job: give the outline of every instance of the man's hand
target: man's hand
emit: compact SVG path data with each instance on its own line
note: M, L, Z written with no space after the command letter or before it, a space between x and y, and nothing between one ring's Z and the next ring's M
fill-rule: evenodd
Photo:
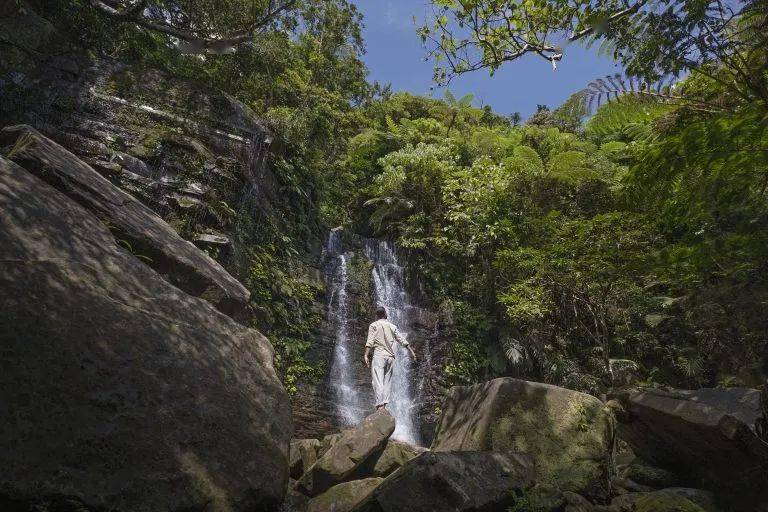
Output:
M370 352L367 346L365 352L363 356L363 361L366 367L369 368L370 368Z
M416 354L413 348L409 345L408 348L411 355L413 361L416 362L418 359Z

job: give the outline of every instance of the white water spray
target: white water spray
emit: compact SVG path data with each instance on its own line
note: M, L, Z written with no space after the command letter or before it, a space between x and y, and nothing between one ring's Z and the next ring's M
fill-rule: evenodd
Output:
M352 348L349 330L350 318L348 291L348 263L351 253L340 253L336 258L329 299L328 316L329 322L334 327L335 339L334 354L329 378L329 382L336 408L345 426L351 426L360 422L365 416L364 411L358 391L354 385L354 370L353 366L357 361ZM326 254L336 254L342 250L338 232L332 230L326 248Z

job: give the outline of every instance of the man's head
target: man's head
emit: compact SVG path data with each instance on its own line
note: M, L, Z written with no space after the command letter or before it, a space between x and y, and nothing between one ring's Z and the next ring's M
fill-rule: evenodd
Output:
M376 309L376 318L379 319L386 319L387 317L387 313L385 308L381 306Z

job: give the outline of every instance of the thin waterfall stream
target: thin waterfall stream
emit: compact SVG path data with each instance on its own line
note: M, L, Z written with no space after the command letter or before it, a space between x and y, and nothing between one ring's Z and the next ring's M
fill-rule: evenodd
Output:
M366 416L359 391L355 385L353 365L359 363L352 345L359 336L353 336L350 340L350 309L348 293L348 262L353 253L343 251L342 244L338 231L331 231L325 250L326 255L335 255L335 259L332 273L328 303L328 319L334 330L335 336L335 342L329 382L334 404L345 426L351 426L360 422Z

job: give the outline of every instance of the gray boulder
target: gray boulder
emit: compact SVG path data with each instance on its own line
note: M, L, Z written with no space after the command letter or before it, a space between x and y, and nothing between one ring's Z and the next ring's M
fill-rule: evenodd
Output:
M247 304L250 295L248 290L215 261L193 244L185 240L172 228L142 203L113 184L80 159L56 143L26 125L3 128L2 133L3 141L13 144L8 157L71 198L109 225L118 238L127 242L133 252L144 257L145 262L179 288L192 295L204 298L226 314L235 314Z
M383 479L374 477L346 482L334 486L320 495L310 500L306 508L306 512L349 512L352 510L370 495L373 490L380 485Z
M338 441L324 454L317 461L299 480L297 488L308 496L315 496L325 491L331 487L346 480L351 474L373 454L382 449L387 440L395 428L395 420L389 412L382 409L364 419L357 427L344 431Z
M292 428L289 399L272 366L273 349L264 336L233 321L204 300L184 294L115 242L113 235L92 213L13 163L0 157L0 387L0 456L4 497L28 503L54 496L76 498L91 508L119 512L152 512L172 510L249 511L270 510L282 501L288 479L288 445Z
M534 472L531 457L519 454L507 454L463 451L459 452L426 452L413 459L381 483L365 501L355 508L354 512L425 512L444 511L449 512L504 510L514 505L520 496L534 485Z
M297 439L290 442L290 476L297 479L318 460L318 451L320 447L320 441L316 439Z
M714 389L705 388L693 391L669 389L627 390L614 395L624 409L623 414L618 414L620 436L629 443L633 451L652 464L672 471L687 485L709 489L723 495L729 495L737 503L733 506L747 510L759 503L768 501L768 444L757 436L755 426L760 416L760 391L747 388Z
M502 453L528 452L536 461L537 478L542 483L592 498L606 498L609 493L609 484L613 469L612 457L615 441L612 414L605 409L601 401L593 396L551 385L508 378L500 378L488 382L471 386L451 388L446 397L440 422L432 447L432 451L469 450L490 450Z

